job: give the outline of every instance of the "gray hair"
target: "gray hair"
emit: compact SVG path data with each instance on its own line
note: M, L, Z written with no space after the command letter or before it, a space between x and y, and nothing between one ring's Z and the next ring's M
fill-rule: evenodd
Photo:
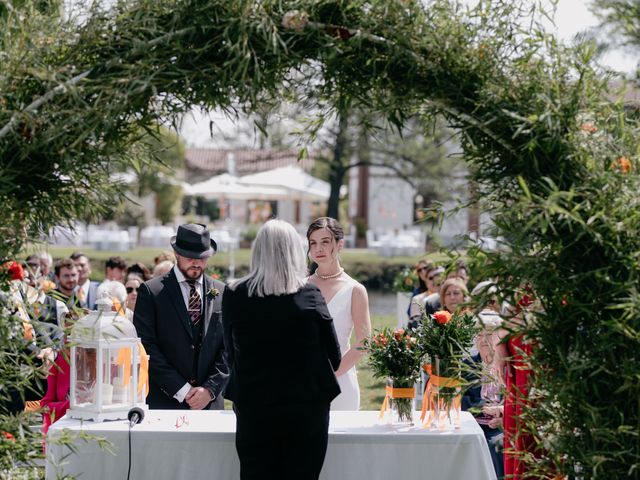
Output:
M121 282L106 280L98 286L96 294L97 299L103 298L105 293L110 301L114 297L124 306L127 296L125 286Z
M282 295L296 293L306 282L306 259L301 239L293 226L283 220L268 220L258 232L253 246L250 273L236 282L234 286L242 282L247 282L249 296L255 296Z

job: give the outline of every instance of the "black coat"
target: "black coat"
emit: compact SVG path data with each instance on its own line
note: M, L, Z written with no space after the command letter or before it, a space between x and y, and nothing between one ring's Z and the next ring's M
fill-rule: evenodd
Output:
M134 325L150 359L149 366L149 391L147 402L151 409L182 409L189 408L186 402L181 403L172 397L188 382L195 380L191 385L205 387L216 396L213 408L223 408L223 394L228 378L228 369L225 358L222 326L220 316L222 293L225 287L223 283L204 276L203 315L202 319L204 331L198 359L198 370L192 379L194 360L197 347L181 289L173 269L162 277L156 278L142 284L139 290L134 315ZM208 293L211 288L216 288L220 293L215 297Z
M329 402L339 394L340 390L334 371L338 369L341 359L341 353L333 322L319 288L310 284L306 285L294 294L262 297L255 296L249 297L246 283L241 283L233 290L226 288L223 298L223 322L230 369L230 378L225 397L242 406L277 404L282 405L309 402Z

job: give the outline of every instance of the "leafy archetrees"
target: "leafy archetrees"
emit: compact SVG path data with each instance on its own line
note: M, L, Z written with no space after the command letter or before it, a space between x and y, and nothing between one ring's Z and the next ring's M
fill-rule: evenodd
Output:
M225 108L238 103L251 112L266 94L297 80L301 66L320 65L321 79L303 87L332 107L323 116L360 108L401 128L414 113L444 118L449 126L460 131L460 143L480 196L489 207L505 249L487 256L486 275L500 278L501 296L513 302L523 287L535 294L540 307L519 331L534 340L532 402L525 421L540 443L541 456L528 458L530 472L597 478L637 477L640 470L639 417L637 381L640 319L636 289L638 276L637 124L605 96L610 81L591 66L592 47L563 48L513 2L488 1L469 11L453 2L392 0L254 1L233 0L185 1L162 0L117 4L112 11L95 11L81 26L50 22L40 33L32 22L7 21L1 50L9 60L0 77L1 223L38 231L52 221L81 213L88 203L105 201L105 189L94 178L104 179L114 162L130 162L129 148L138 138L141 126L169 121L194 104ZM8 42L9 35L30 30L19 42ZM78 171L87 165L97 174L90 178ZM1 253L17 252L5 241Z

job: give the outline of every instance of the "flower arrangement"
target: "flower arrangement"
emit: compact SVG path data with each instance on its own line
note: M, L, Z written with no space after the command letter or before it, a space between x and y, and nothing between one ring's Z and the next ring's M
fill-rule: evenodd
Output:
M417 275L414 269L408 267L404 267L395 277L393 283L393 291L398 292L412 292L417 285L418 281Z
M475 337L479 330L476 322L471 312L464 312L455 314L442 310L430 316L424 314L421 322L416 329L416 335L423 355L428 355L432 358L436 357L450 366L446 370L453 370L461 356L472 344Z
M425 419L426 411L431 411L427 423L437 418L440 430L444 428L444 417L448 416L452 405L458 412L461 392L461 364L464 354L471 345L479 329L471 312L464 312L453 314L447 311L441 310L432 315L424 315L421 322L416 329L416 334L422 355L430 357L430 364L424 366L430 376L429 382L425 391L422 418Z
M375 377L385 379L389 383L381 414L382 415L388 403L396 409L400 422L411 421L413 407L412 403L414 385L419 376L422 355L417 338L403 329L391 330L389 327L375 332L371 337L364 340L364 349L369 353L368 362Z

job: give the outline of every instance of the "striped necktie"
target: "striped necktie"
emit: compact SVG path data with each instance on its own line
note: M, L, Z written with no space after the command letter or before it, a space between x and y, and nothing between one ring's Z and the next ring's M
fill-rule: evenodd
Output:
M188 306L188 313L190 318L193 325L196 325L200 322L202 314L201 311L202 304L200 296L197 291L198 284L193 279L192 281L186 280L190 288Z

